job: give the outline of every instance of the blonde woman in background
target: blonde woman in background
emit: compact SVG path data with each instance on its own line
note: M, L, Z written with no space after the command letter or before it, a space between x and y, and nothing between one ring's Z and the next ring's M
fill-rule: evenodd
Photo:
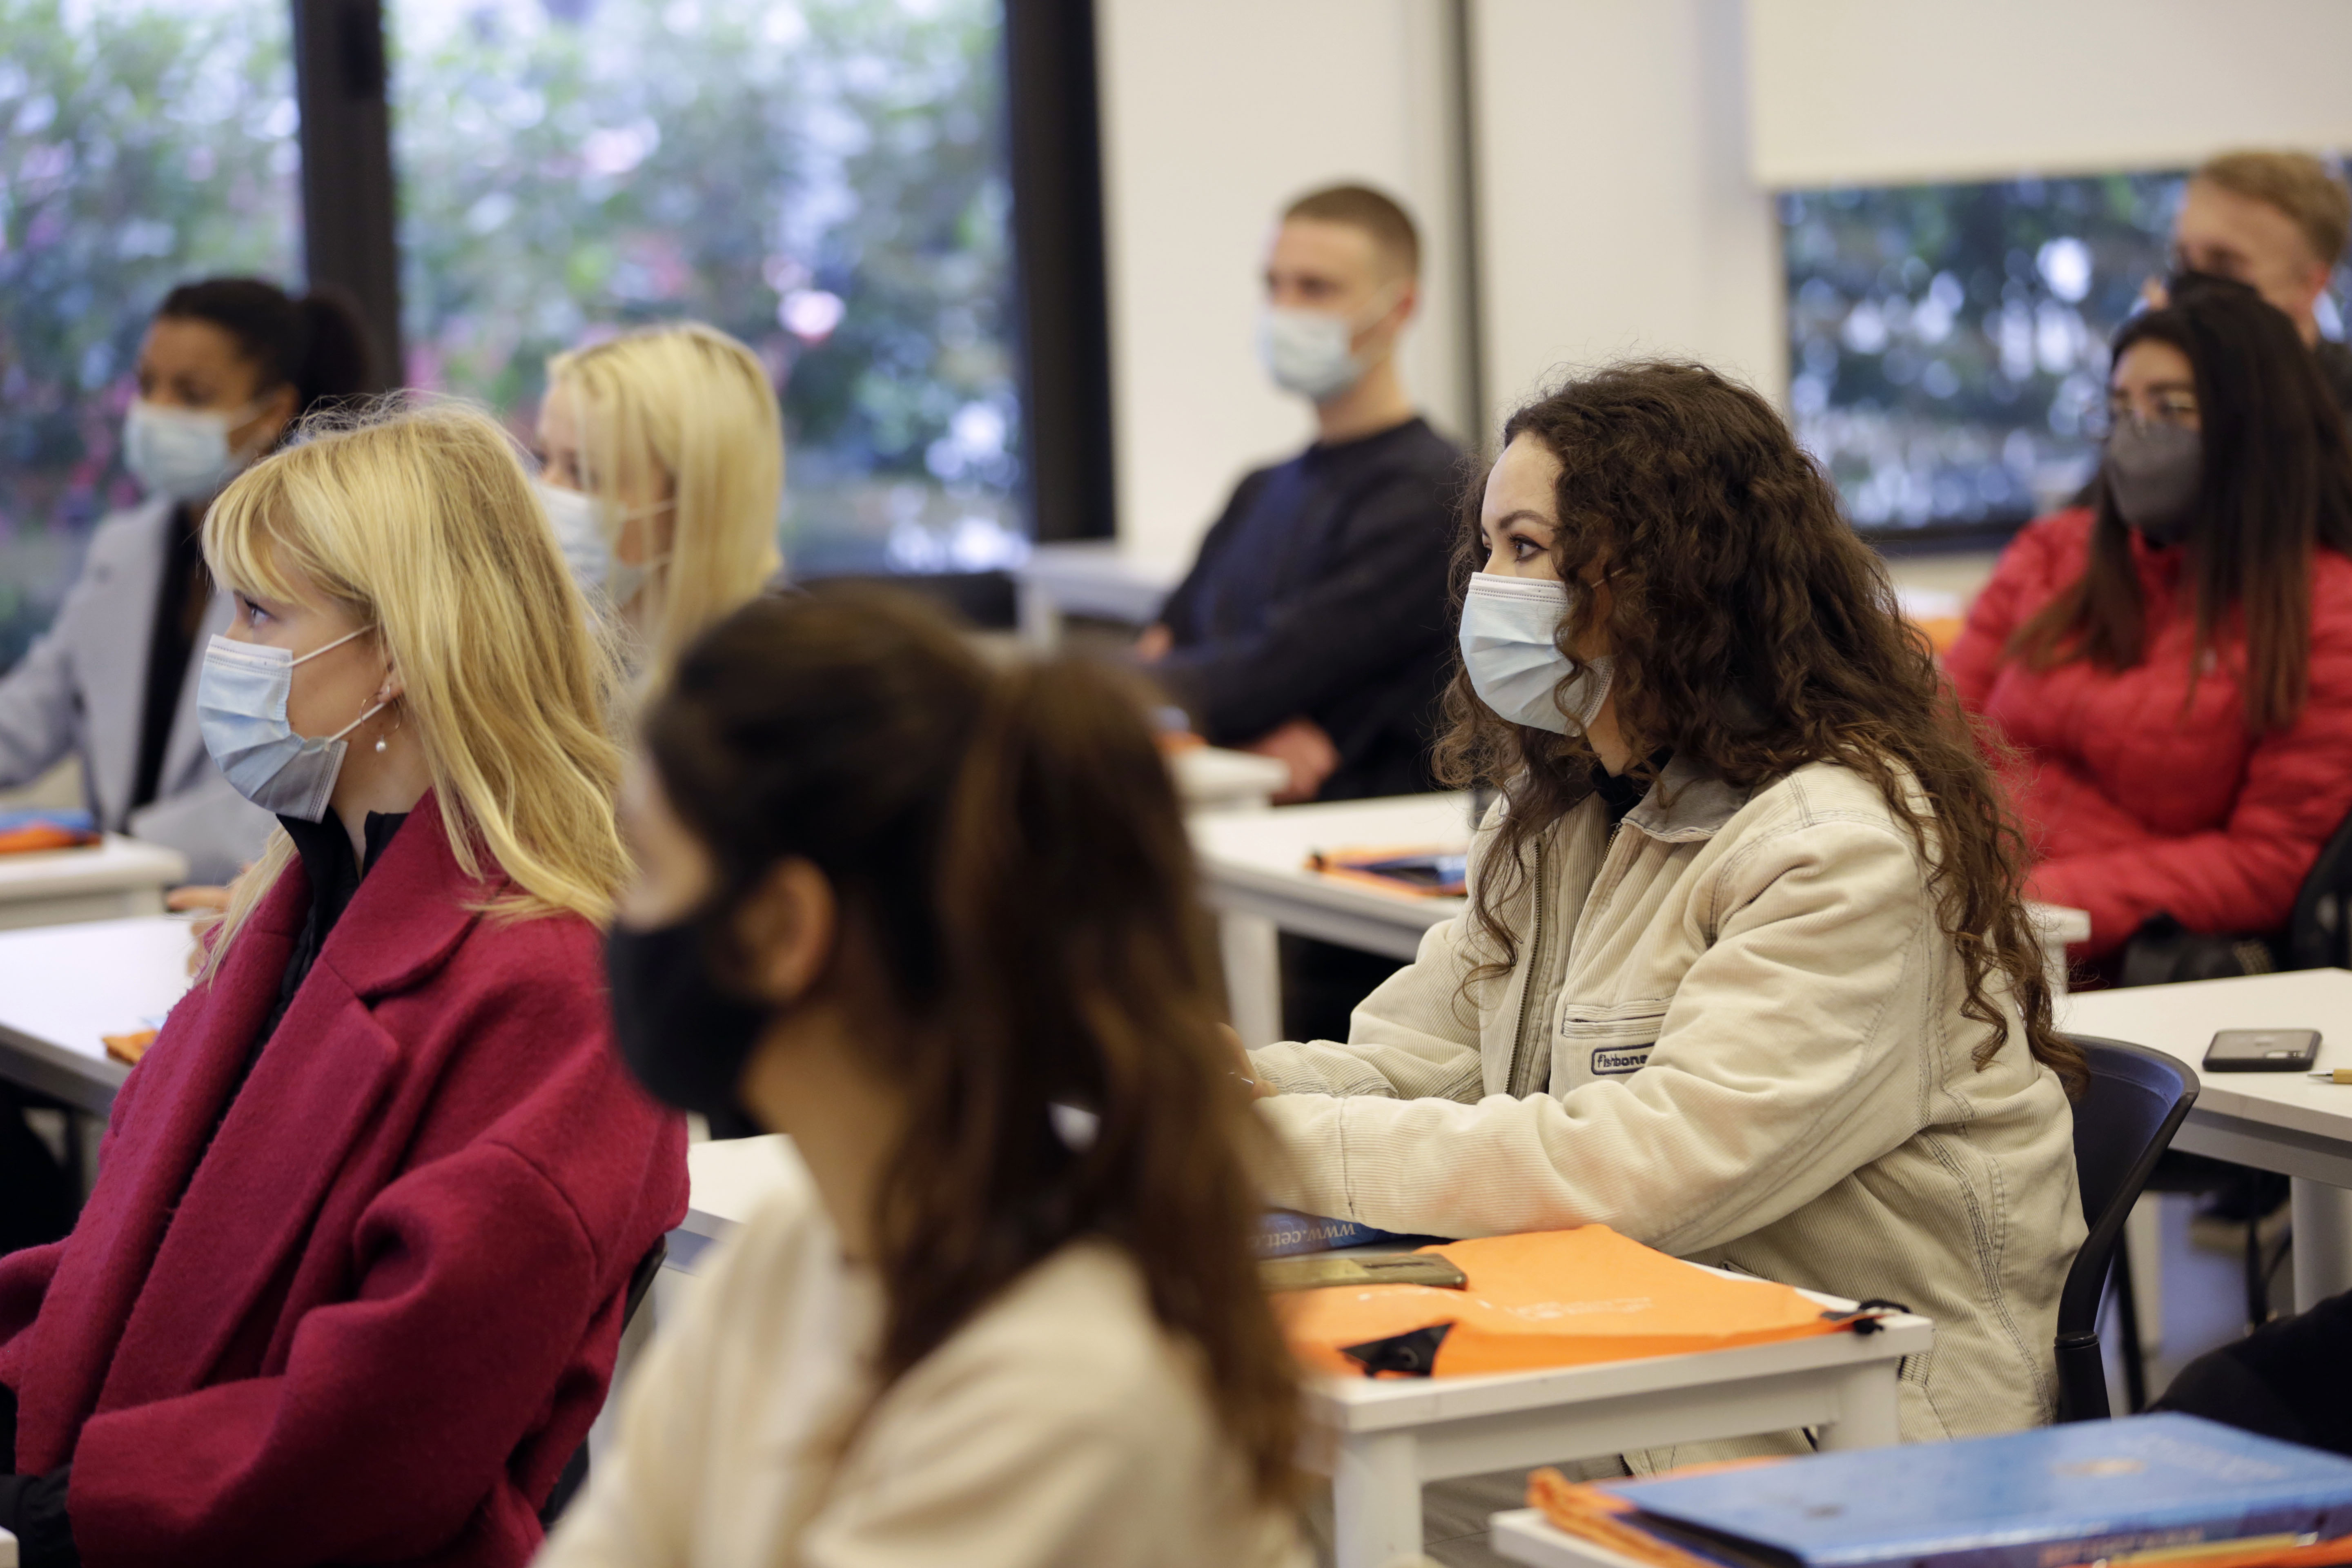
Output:
M261 860L239 880L199 975L115 1100L100 1178L70 1237L0 1260L0 1520L29 1563L352 1562L522 1564L540 1543L541 1513L605 1395L633 1269L685 1210L684 1128L634 1088L610 1046L599 943L625 864L611 804L620 770L600 651L509 440L486 416L451 406L397 414L278 452L230 484L206 516L204 554L236 612L203 654L198 704L205 743L229 783L279 821Z
M782 424L778 402L763 365L743 343L707 325L687 321L635 331L551 359L538 431L544 464L539 489L560 542L582 588L613 606L624 628L629 662L647 671L665 670L694 636L761 592L782 569L777 542L783 470Z

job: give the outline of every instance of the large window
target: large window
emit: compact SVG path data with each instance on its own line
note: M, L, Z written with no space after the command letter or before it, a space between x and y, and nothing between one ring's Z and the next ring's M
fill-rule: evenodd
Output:
M2181 180L2177 174L2120 174L2098 178L1807 192L1782 196L1791 356L1790 406L1801 441L1829 466L1855 523L1865 530L1992 529L2019 523L2078 490L2096 463L2086 423L2104 405L2108 338L2135 307L2146 280L2163 272Z
M739 336L761 353L781 389L787 420L785 552L794 572L990 570L1024 552L1008 178L1003 141L1002 0L398 0L387 8L409 381L484 398L528 432L550 353L635 323L694 316Z
M100 516L139 499L120 464L119 434L140 339L151 310L173 283L210 273L250 272L286 280L298 275L297 123L286 0L0 0L0 669L14 662L54 615Z

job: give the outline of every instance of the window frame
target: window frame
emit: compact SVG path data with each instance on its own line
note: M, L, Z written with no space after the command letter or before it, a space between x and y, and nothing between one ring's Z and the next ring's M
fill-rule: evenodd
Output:
M1093 0L1003 0L1013 261L1024 504L1034 542L1116 536L1108 300ZM339 289L355 304L370 334L383 392L403 381L399 249L383 0L292 0L303 239L310 287Z

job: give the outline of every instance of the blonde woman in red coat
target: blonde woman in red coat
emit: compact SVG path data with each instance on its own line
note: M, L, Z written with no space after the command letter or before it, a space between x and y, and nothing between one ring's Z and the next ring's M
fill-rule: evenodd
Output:
M400 414L278 453L230 486L205 521L206 560L238 604L232 627L205 651L199 701L207 742L229 780L281 821L262 860L240 880L198 978L116 1100L96 1193L67 1241L0 1260L0 1523L16 1531L26 1564L522 1563L540 1542L539 1510L604 1397L631 1271L685 1207L684 1131L636 1090L610 1050L597 935L625 867L611 810L620 756L604 724L607 689L586 618L508 439L485 416L447 408Z
M2352 808L2352 475L2343 419L2289 320L2238 283L2194 276L2174 288L2169 305L2133 319L2117 336L2110 387L2113 423L2095 504L2033 523L2009 547L1947 662L1963 701L2018 750L2010 782L2034 843L2033 896L2091 912L2090 958L2114 953L2151 917L2169 914L2191 933L2256 937L2281 931L2315 855Z

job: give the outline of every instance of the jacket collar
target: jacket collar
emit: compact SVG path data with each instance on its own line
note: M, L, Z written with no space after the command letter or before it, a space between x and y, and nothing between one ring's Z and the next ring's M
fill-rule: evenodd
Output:
M318 963L332 969L361 1000L367 1001L412 986L442 965L478 917L481 905L506 890L509 879L482 847L476 850L485 875L470 879L457 862L436 793L425 793L374 862L320 952Z
M1670 759L1648 794L1624 818L1625 824L1654 838L1673 843L1701 841L1711 837L1748 804L1753 791L1734 786L1711 773L1682 752Z

